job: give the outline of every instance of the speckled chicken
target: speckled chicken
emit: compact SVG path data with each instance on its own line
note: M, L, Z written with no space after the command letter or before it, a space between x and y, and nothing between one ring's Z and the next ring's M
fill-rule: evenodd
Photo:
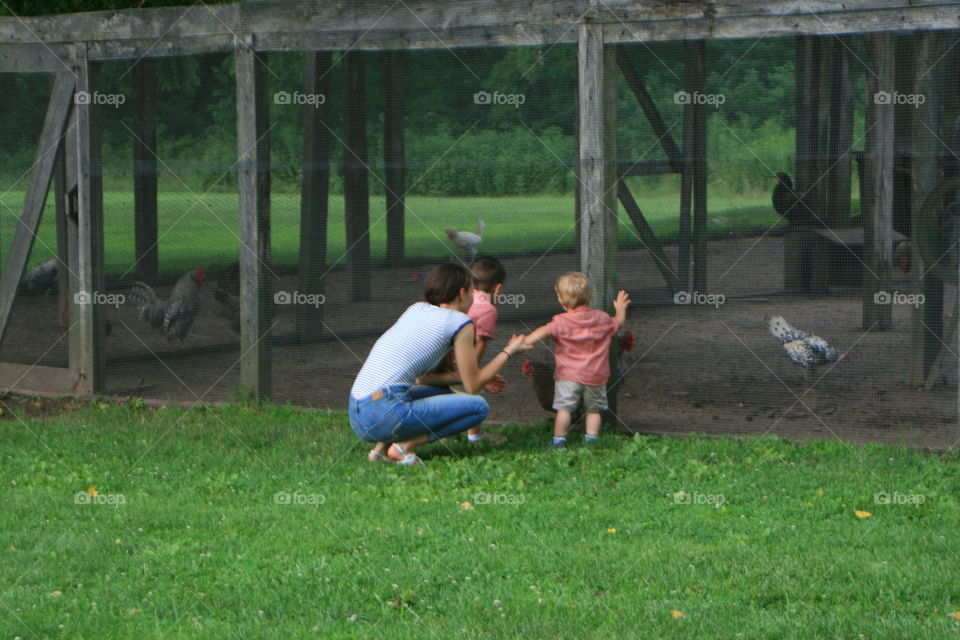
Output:
M848 359L847 355L835 348L830 346L824 339L795 328L786 321L782 316L775 315L768 318L768 324L771 334L780 341L790 360L803 368L808 378L813 377L817 366Z

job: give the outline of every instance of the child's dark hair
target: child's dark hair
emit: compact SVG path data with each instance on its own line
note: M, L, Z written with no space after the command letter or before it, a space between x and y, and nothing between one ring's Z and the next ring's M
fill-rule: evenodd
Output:
M483 292L488 293L498 284L502 285L505 281L506 273L504 268L500 261L493 257L489 256L480 256L475 259L471 266L471 272L476 281L476 288Z
M472 290L474 277L463 265L452 263L444 263L436 266L428 273L424 280L424 300L430 304L437 305L451 302L456 299L461 289Z

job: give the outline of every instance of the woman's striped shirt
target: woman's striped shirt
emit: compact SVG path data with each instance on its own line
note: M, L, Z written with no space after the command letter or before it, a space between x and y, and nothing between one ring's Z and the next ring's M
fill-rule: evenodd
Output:
M384 387L403 384L413 385L416 378L434 369L451 348L453 338L471 320L468 315L458 311L421 301L410 306L390 329L377 340L353 384L351 395L357 399L361 399Z

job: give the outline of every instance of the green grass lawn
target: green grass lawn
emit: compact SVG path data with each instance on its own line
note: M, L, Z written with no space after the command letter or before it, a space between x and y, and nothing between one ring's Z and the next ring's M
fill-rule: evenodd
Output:
M552 250L572 250L574 243L573 196L483 197L435 197L411 196L406 199L406 244L408 257L428 260L447 257L450 245L442 229L450 225L473 232L479 218L488 223L482 249L497 255L538 254ZM158 197L161 271L175 275L195 266L217 269L237 258L239 241L238 196L232 193L193 193L164 191ZM779 222L766 193L741 195L711 195L709 232L714 237L757 232ZM105 257L108 274L119 275L129 272L134 261L132 192L106 191L104 198L105 222ZM299 248L299 194L274 193L272 201L272 243L275 262L280 265L295 265ZM679 201L675 194L645 196L636 186L633 191L648 221L662 240L669 241L677 236ZM24 192L10 191L0 195L0 249L5 260L15 230ZM329 262L344 261L343 196L331 196L328 250ZM53 205L49 199L42 225L29 262L31 266L56 253ZM374 260L383 260L386 242L386 224L383 197L372 197L371 202L371 249ZM620 210L620 243L638 246L638 235L626 214Z
M3 485L0 636L10 638L684 638L946 638L960 634L960 580L959 460L894 448L815 442L799 445L776 439L672 439L607 435L592 449L575 442L565 453L546 452L548 426L508 428L505 448L475 451L460 443L423 448L424 469L368 464L342 413L305 413L286 407L233 406L186 411L93 403L46 420L0 422ZM890 504L878 504L877 493L892 495Z

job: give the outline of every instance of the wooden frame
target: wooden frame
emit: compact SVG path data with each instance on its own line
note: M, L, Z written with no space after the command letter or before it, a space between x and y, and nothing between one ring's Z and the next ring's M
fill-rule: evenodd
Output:
M300 1L252 2L219 5L106 11L50 16L0 19L0 71L56 72L69 65L69 45L86 41L90 61L174 56L233 51L236 34L257 33L257 51L400 49L493 46L530 46L577 42L577 24L598 24L604 43L655 42L684 40L868 33L903 29L928 30L960 28L960 17L954 6L938 4L912 4L905 0L849 0L843 4L824 0L789 1L729 0L713 3L654 3L638 0L609 0L599 5L588 0L548 0L504 3L493 0L414 0L398 4L389 0L371 0L361 4Z
M616 60L613 44L687 41L689 68L684 89L703 90L705 41L710 39L832 35L852 33L882 34L896 30L954 30L960 28L960 15L955 6L902 0L849 0L841 4L827 0L723 0L713 3L653 3L646 0L547 0L505 3L498 0L370 0L363 3L286 1L108 11L25 18L0 18L0 72L42 72L59 74L48 117L59 121L60 132L69 117L62 104L68 78L75 74L78 92L96 88L98 61L235 52L237 69L238 149L241 222L241 387L256 397L268 397L271 381L269 155L264 57L268 51L343 51L427 49L485 46L526 46L577 43L580 57L578 84L578 242L583 268L596 283L597 306L608 307L616 288ZM99 138L95 106L78 104L72 116L63 166L57 169L58 253L70 263L63 295L96 291L103 286L103 236ZM690 243L694 240L693 288L706 289L706 144L704 108L690 105L686 110L682 155L674 142L664 139L669 161L642 165L637 172L674 172L682 159L681 242L677 286L687 286ZM70 369L79 373L78 390L90 394L102 387L104 319L96 304L70 306ZM867 144L871 181L878 203L870 226L871 266L882 274L871 290L884 285L889 276L886 186L893 154L880 134ZM30 238L18 238L0 286L0 332L4 330L30 248ZM23 213L27 229L39 219L38 201L53 172L54 149L35 172ZM325 194L313 193L305 230L325 240ZM865 287L864 322L888 323ZM306 283L316 284L324 259L321 248L311 253ZM627 61L620 66L642 106L647 100ZM327 172L322 130L313 133L317 162ZM367 283L368 252L353 263L355 279ZM297 316L301 340L316 334L303 328L320 316ZM149 229L150 205L143 208L142 240L155 233ZM357 210L357 232L368 216ZM45 124L40 151L51 136ZM395 141L403 132L394 126ZM878 42L890 36L871 35ZM887 119L880 110L876 122Z

